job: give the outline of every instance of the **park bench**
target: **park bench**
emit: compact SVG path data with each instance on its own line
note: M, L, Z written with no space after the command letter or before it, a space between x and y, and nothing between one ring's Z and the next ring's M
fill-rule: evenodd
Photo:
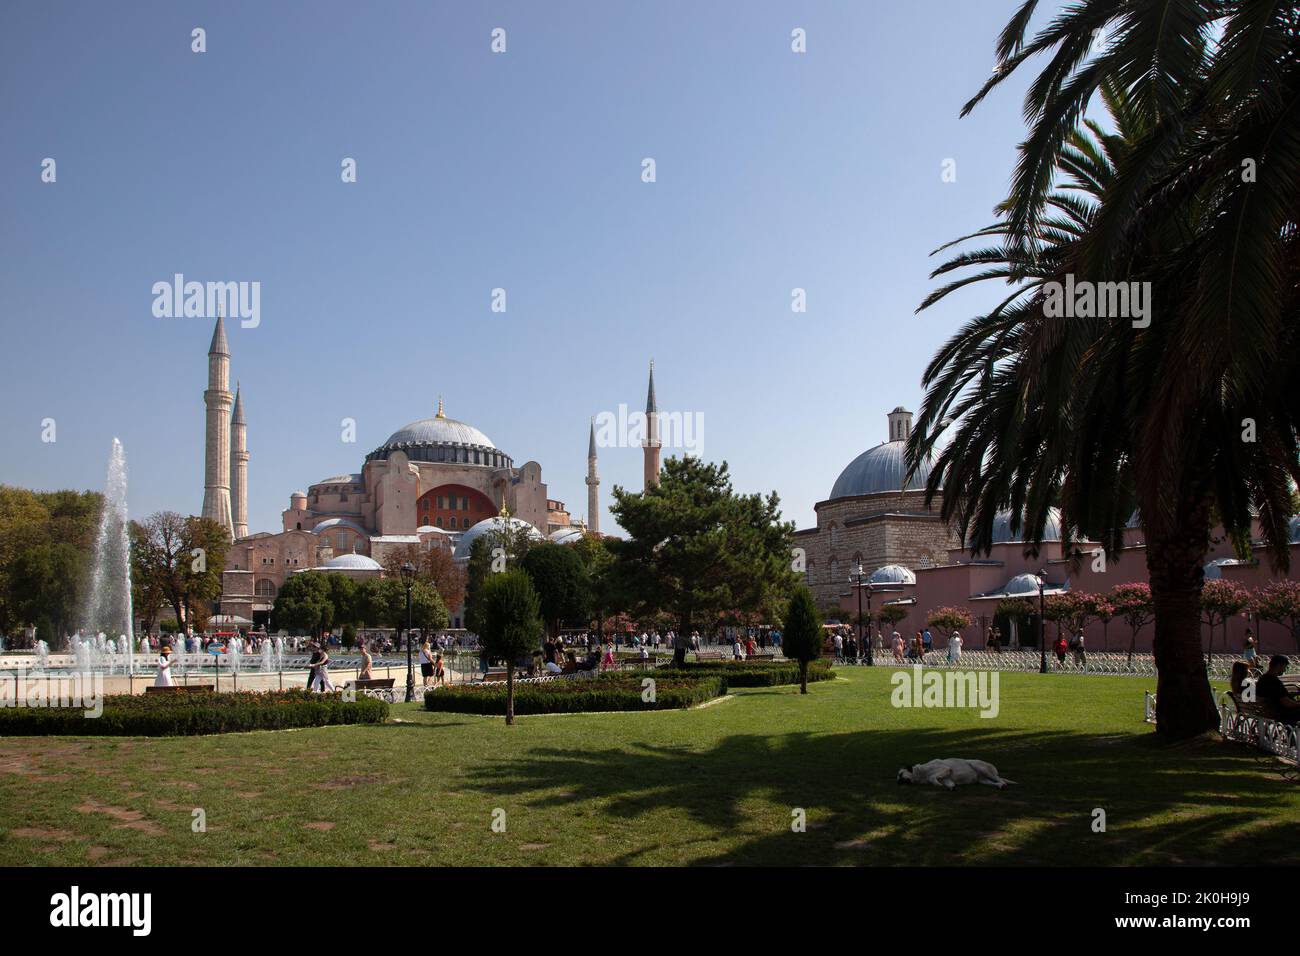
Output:
M748 655L747 660L754 661L770 661L775 660L776 654L772 652L761 652Z
M393 689L395 678L390 677L388 678L374 678L354 680L347 682L358 690L381 689Z
M216 686L212 684L192 684L188 685L158 686L145 686L145 693L207 693L214 692Z
M659 663L656 657L652 656L643 660L638 657L628 658L624 658L619 661L619 668L655 667Z
M478 678L478 682L498 682L505 681L507 677L507 672L506 668L500 667L494 667L489 669Z
M1225 703L1220 706L1220 731L1225 740L1231 740L1248 744L1275 757L1293 768L1300 764L1300 732L1295 725L1273 719L1258 701L1250 702L1242 700L1234 692L1230 691L1224 696L1233 703L1235 710L1230 710Z
M724 655L719 651L695 651L695 657L697 661L712 660L724 660Z

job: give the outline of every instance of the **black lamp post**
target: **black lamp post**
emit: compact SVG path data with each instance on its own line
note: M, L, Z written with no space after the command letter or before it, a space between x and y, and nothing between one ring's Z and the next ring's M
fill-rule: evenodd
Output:
M1038 573L1038 586L1040 603L1039 624L1040 666L1040 673L1048 673L1045 639L1045 618L1044 614L1045 608L1044 590L1045 584L1045 570L1040 569Z
M416 569L412 563L406 562L400 566L400 575L406 591L406 634L407 672L405 701L409 703L414 700L414 682L411 639L410 635L412 614L411 607L411 593L415 577Z
M864 631L868 624L871 614L871 604L872 594L870 581L859 561L854 572L850 575L849 580L857 590L858 602L858 628L859 632L858 649L858 656L861 657L865 645L867 666L874 666L873 649L869 636L864 636ZM867 618L863 619L862 604L862 593L865 588L867 592Z

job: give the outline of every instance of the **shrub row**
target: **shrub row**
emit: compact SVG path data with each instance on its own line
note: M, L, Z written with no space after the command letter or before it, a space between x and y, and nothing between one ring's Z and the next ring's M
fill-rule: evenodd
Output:
M613 711L634 711L676 709L694 706L721 695L727 689L724 680L718 675L672 675L654 670L655 701L643 701L642 673L610 673L591 678L561 679L539 683L515 684L515 713L519 715ZM432 711L504 716L506 700L505 683L480 685L470 684L428 690L425 694L425 709Z
M798 662L789 661L761 663L744 661L734 662L716 662L712 661L696 662L689 661L679 667L662 668L655 671L656 675L674 671L684 671L692 675L720 675L728 688L747 687L761 687L794 684L798 684L800 679ZM807 679L810 683L834 678L829 661L815 660L808 665Z
M103 714L89 718L81 708L0 708L0 736L43 736L66 735L105 736L185 736L344 724L383 723L388 717L388 703L365 696L345 702L339 694L315 694L302 689L279 691L200 694L171 694L106 696L103 700Z

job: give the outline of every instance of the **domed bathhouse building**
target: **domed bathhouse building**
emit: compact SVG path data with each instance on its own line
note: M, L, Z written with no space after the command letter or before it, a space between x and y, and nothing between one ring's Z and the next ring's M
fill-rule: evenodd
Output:
M928 509L924 503L924 487L930 471L924 467L906 483L905 447L912 426L912 413L899 406L887 414L888 439L856 456L839 474L827 499L815 505L816 527L795 533L794 546L804 549L807 581L820 607L834 606L853 592L848 576L861 564L868 574L892 565L903 571L945 563L949 550L961 544L940 518L941 494Z

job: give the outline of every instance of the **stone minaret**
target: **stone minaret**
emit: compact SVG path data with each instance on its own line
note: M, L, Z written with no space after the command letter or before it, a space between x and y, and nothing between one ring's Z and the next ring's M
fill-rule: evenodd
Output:
M658 413L655 393L653 373L654 364L652 359L650 365L646 412L646 440L643 447L644 459L644 490L648 491L651 487L659 485L660 463L660 447L658 421Z
M230 420L232 405L232 396L228 389L230 357L222 318L218 316L209 351L209 382L204 397L206 407L205 486L202 516L217 522L233 534L230 489Z
M593 417L591 421L589 443L587 476L585 480L588 488L588 500L587 504L588 518L588 529L594 533L599 533L599 478L597 472L597 458L596 443Z
M247 510L248 490L247 484L249 455L247 450L246 435L247 428L243 408L241 391L238 384L235 395L230 437L231 445L230 460L231 494L233 536L237 540L248 536Z

